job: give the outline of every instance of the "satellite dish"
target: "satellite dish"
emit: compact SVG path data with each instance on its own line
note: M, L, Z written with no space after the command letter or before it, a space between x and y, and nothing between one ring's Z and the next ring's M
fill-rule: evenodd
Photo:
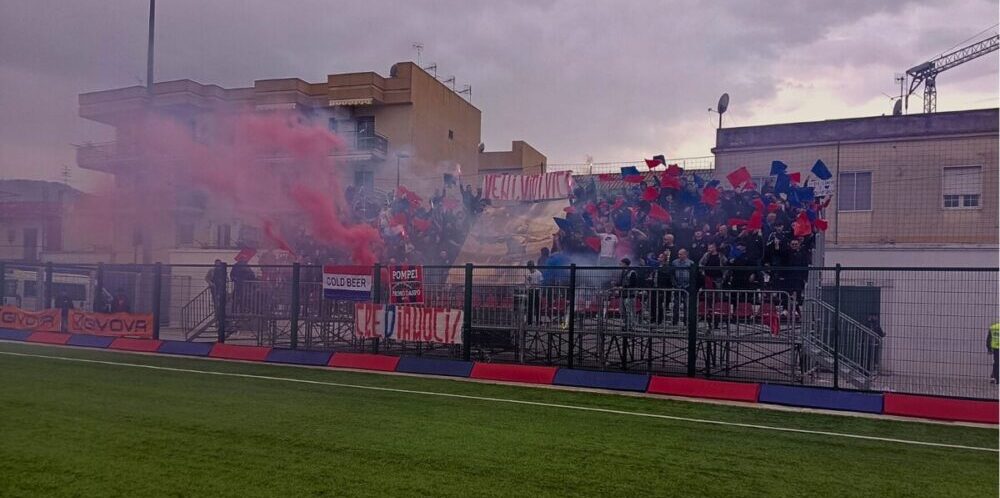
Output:
M898 116L902 115L902 107L903 103L902 99L897 99L894 104L893 110L892 114L894 115L892 116Z
M725 113L728 107L729 103L729 93L723 93L719 99L717 106L717 113L721 114Z

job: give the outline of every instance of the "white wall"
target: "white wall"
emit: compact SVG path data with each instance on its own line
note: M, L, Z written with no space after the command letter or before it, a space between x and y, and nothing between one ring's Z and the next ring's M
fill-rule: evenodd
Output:
M966 396L980 396L988 392L992 358L986 349L986 336L989 325L999 316L997 272L949 271L922 271L848 270L842 272L841 280L844 285L871 285L881 287L880 320L886 335L883 352L883 374L905 377L900 381L915 383L909 388L900 383L900 389L942 390L955 383L970 386ZM998 268L998 247L968 246L849 247L827 245L824 264L829 267L838 263L846 267L901 267Z

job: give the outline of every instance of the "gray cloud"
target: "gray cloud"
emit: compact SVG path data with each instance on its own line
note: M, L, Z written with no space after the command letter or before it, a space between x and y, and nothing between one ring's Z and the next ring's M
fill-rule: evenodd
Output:
M997 12L995 0L981 0L948 7L920 1L748 1L714 2L677 1L585 2L581 0L466 2L457 1L373 2L190 0L160 1L157 14L157 81L185 78L228 86L248 86L255 78L296 77L319 82L329 73L374 70L386 75L391 63L416 57L410 43L424 43L423 63L437 62L440 76L456 74L458 85L473 84L474 104L483 110L483 139L491 149L504 147L513 139L526 139L549 156L551 162L580 162L587 153L599 160L635 159L635 151L708 154L714 135L706 112L723 90L733 94L733 120L763 113L788 85L811 85L814 78L856 78L838 89L838 98L851 105L892 90L891 76L979 30ZM136 84L145 74L145 1L100 1L4 0L0 5L0 74L5 88L0 94L0 176L43 175L73 161L70 143L108 136L105 128L76 119L76 93ZM996 55L942 80L942 97L967 85L977 90L996 83Z

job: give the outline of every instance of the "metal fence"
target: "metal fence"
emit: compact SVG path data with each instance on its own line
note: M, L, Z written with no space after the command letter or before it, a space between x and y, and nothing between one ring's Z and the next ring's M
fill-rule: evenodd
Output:
M853 390L896 392L997 399L997 388L991 380L998 354L988 348L988 326L998 319L998 268L697 268L677 268L543 267L541 282L528 280L528 268L500 266L424 267L423 302L413 308L461 311L461 323L449 324L460 332L452 343L436 340L399 340L395 337L369 337L358 332L360 306L389 302L388 271L383 265L373 267L374 289L368 303L324 299L321 267L304 265L244 267L244 277L232 280L232 265L29 265L2 263L3 303L34 311L69 303L78 310L111 311L110 303L157 316L157 336L163 339L224 342L289 348L332 350L530 364L819 386Z

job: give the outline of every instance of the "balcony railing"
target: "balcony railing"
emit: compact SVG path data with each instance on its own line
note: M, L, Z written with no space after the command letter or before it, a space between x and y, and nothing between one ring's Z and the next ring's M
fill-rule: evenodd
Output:
M387 154L388 146L388 142L387 138L379 134L367 135L361 135L359 134L356 139L356 150L361 151L370 152L378 154L383 157Z

